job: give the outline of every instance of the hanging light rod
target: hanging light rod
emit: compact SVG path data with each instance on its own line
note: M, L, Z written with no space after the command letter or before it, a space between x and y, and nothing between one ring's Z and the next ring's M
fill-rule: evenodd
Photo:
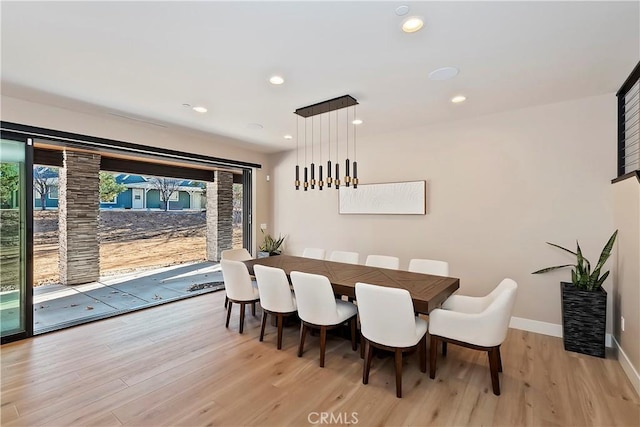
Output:
M326 164L327 178L326 183L328 189L334 184L335 190L339 189L341 182L348 188L351 184L355 190L358 185L358 171L356 155L355 107L359 102L349 94L336 98L296 109L294 113L298 116L304 118L304 162L303 166L304 180L300 181L299 148L299 143L296 146L295 187L296 191L302 186L305 192L308 188L315 189L316 185L321 192L325 182L323 178L323 170L322 147L324 143L322 136L323 120L323 115L326 114L329 128L327 146L329 150L329 157ZM346 111L346 118L344 122L346 126L344 134L347 138L344 145L346 153L344 161L346 174L341 181L340 175L339 144L339 125L338 110L347 108L353 106L353 121L349 122L349 110ZM331 148L331 116L327 113L335 111L335 125L336 137L335 142L336 146L335 153L336 158L335 167L335 179L332 175ZM317 165L314 160L316 131L314 130L315 118L319 114L319 139L318 144L320 157ZM307 167L307 120L311 116L311 163ZM352 137L353 153L353 162L349 158L349 125L353 125ZM318 166L319 180L315 179L316 166ZM299 127L297 117L295 126ZM352 169L354 176L349 176Z
M336 98L296 109L294 113L302 117L306 118L320 114L356 105L358 105L358 101L350 95L345 95Z

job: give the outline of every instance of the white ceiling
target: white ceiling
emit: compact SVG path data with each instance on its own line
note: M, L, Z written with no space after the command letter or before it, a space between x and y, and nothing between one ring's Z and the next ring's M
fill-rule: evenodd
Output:
M359 137L443 121L607 93L615 92L640 59L640 2L143 2L1 2L2 91L6 95L49 103L81 106L92 103L95 114L123 114L168 125L228 136L259 145L265 151L277 151L294 147L296 141L286 141L283 134L296 135L294 109L349 93L359 100L358 116L366 122L357 129ZM403 34L395 8L406 3L412 14L425 18L425 27L415 34ZM428 73L442 66L457 66L461 73L451 81L429 81ZM272 74L283 74L286 84L274 87L267 80ZM210 112L199 115L181 104L205 105ZM466 103L455 105L448 100L457 93L467 95ZM248 128L250 122L264 125L260 130Z

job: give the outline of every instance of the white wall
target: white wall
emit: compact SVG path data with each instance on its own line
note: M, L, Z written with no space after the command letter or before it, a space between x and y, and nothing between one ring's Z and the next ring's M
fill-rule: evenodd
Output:
M449 260L452 275L461 278L461 292L470 295L486 294L504 277L513 277L520 285L514 316L557 324L561 323L559 281L570 279L569 270L534 276L529 273L540 268L574 261L570 256L545 244L548 240L574 249L577 238L586 256L595 260L613 230L612 198L609 181L615 176L616 98L611 94L459 121L436 124L358 140L358 160L361 183L424 180L428 181L427 216L341 215L337 213L336 190L294 191L295 151L272 155L273 215L276 233L288 234L286 253L299 254L307 246L358 251L363 258L370 253L401 256L401 268L406 268L410 257Z
M617 253L614 274L615 287L613 296L616 313L614 335L627 361L622 361L624 368L626 362L634 369L625 369L640 394L640 378L638 374L640 370L640 184L635 176L613 184L612 189L614 201L614 209L615 226L619 231L619 237L617 241ZM621 316L625 318L625 331L621 329Z

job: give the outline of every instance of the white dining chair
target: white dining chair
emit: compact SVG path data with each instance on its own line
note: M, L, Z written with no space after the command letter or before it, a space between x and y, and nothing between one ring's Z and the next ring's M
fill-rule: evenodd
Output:
M325 249L319 248L305 248L303 252L302 257L315 259L324 260L325 256Z
M500 347L505 340L518 286L514 280L505 278L492 292L483 297L473 297L457 295L453 295L444 302L441 309L434 309L429 313L430 353L430 378L435 379L437 355L437 345L440 340L444 345L448 342L477 350L487 351L489 361L493 393L500 396L499 374L502 370ZM446 347L443 347L443 355L446 355Z
M363 369L363 384L367 384L372 360L373 347L395 352L396 396L402 398L402 363L403 353L418 348L421 372L426 372L426 335L428 327L428 322L414 315L414 308L410 293L406 290L361 283L356 283L355 289L362 334L364 338L366 349L366 356Z
M233 303L240 304L240 309L239 332L243 333L246 304L251 304L252 308L252 315L255 315L255 303L259 301L260 297L258 288L253 285L246 265L242 261L225 260L221 260L220 264L222 268L223 277L225 285L225 289L228 299L227 317L225 325L228 329Z
M221 260L247 261L253 258L251 254L249 253L247 249L243 248L239 248L237 249L233 249L223 250L221 253ZM225 295L224 307L227 309L228 299Z
M301 320L301 327L298 357L302 357L306 335L309 329L320 329L320 367L324 367L325 361L326 338L327 330L338 328L347 322L350 323L352 348L355 352L357 348L355 335L357 311L356 306L352 303L336 299L328 278L321 275L292 271L290 275L296 298L298 309L298 314Z
M368 255L365 262L365 266L370 266L389 269L399 269L399 265L400 261L398 257L389 256L381 255Z
M263 342L265 328L268 314L276 317L277 331L277 348L279 351L282 347L282 339L284 318L296 313L297 307L295 298L291 290L290 285L284 270L258 264L254 266L254 271L260 296L260 302L263 313L260 337L259 341Z
M444 276L449 276L449 266L448 262L444 261L425 259L411 259L409 265L408 271L412 272L435 275Z
M357 252L341 251L332 251L329 258L330 261L345 263L352 264L359 264L359 255Z
M253 258L251 254L249 253L247 249L243 248L239 248L237 249L233 249L223 250L221 253L221 260L247 261Z

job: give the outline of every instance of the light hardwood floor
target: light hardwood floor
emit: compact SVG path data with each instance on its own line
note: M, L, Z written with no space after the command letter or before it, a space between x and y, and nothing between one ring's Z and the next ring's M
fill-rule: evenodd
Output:
M223 293L219 292L14 343L1 347L1 426L131 425L142 426L268 425L273 426L318 424L323 412L329 421L364 425L404 425L605 426L640 425L640 401L613 355L604 360L563 351L561 339L511 329L502 349L504 371L501 375L502 396L493 396L487 359L483 353L450 345L447 357L439 356L436 380L419 371L417 353L405 358L402 400L395 397L393 358L374 358L369 384L362 385L362 360L350 348L350 342L336 337L328 338L326 368L319 368L319 337L308 336L303 358L296 357L299 329L293 325L285 329L282 351L276 350L276 328L268 325L264 342L259 343L260 309L257 317L247 316L244 335L238 334L238 309L233 312L229 330L224 327Z

